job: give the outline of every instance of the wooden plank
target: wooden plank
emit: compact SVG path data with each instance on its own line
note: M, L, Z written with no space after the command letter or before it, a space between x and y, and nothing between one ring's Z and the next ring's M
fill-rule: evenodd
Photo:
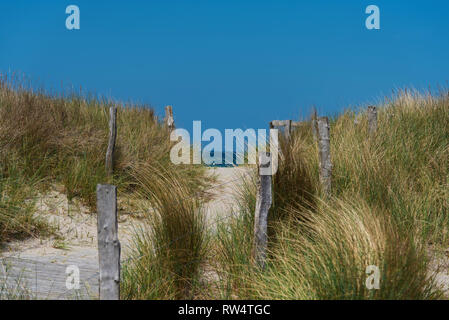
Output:
M320 174L320 180L324 193L327 197L331 195L331 186L332 166L330 154L330 129L329 122L327 117L320 117L318 120L319 147Z
M119 300L120 296L120 243L118 239L117 203L117 191L115 186L109 185L97 185L97 203L98 221L97 225L98 233L98 250L99 258L100 280L100 300Z
M374 135L376 133L377 129L377 124L378 120L377 115L377 110L375 106L369 106L367 110L368 124L368 132L370 136Z
M291 126L294 127L300 127L305 125L307 123L303 121L292 121Z
M290 120L274 120L270 122L270 128L272 128L286 126Z
M267 240L267 227L268 213L272 203L272 178L271 174L267 174L267 171L271 173L271 154L269 153L261 152L259 155L259 177L258 182L256 203L255 216L254 236L253 257L257 265L263 269L266 263ZM267 168L270 168L268 171Z
M274 120L270 122L270 128L288 126L289 122L291 122L291 127L298 127L302 126L306 124L306 122L302 121L283 120Z
M98 268L91 264L90 260L78 260L74 262L58 263L48 261L53 261L52 257L39 257L35 260L25 259L10 256L0 258L0 288L5 288L3 294L21 294L33 299L69 299L73 298L80 299L95 299L98 291ZM76 265L79 269L80 288L76 289L68 290L66 286L67 275L66 270L69 265Z
M110 176L113 174L113 163L115 147L117 131L116 118L117 113L117 109L114 105L113 107L110 107L109 114L110 112L109 127L109 133L108 146L106 154L106 164L105 164L107 175Z

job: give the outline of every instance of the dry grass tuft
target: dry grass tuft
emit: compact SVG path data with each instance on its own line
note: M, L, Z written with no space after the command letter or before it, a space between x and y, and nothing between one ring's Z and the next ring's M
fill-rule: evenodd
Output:
M200 272L206 260L208 238L205 226L205 216L202 209L200 200L185 183L180 176L162 167L140 166L136 178L141 188L140 197L148 200L153 211L147 215L148 227L137 231L135 239L135 249L132 260L125 266L123 274L122 291L125 299L190 299L196 294L195 289L200 279Z

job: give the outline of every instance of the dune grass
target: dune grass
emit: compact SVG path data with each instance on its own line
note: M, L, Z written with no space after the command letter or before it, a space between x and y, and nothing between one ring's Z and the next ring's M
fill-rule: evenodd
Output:
M77 197L95 213L96 201L95 191L97 183L111 183L118 187L119 195L127 197L138 191L140 185L136 179L136 171L141 163L164 167L169 172L175 172L192 189L201 189L207 182L203 175L204 171L201 166L176 166L171 163L169 153L172 144L169 140L169 132L160 122L152 109L148 106L124 104L93 98L87 98L78 94L60 95L52 95L26 87L19 81L10 80L3 76L0 80L0 185L2 191L0 195L0 241L15 237L21 225L25 233L34 233L44 227L34 219L32 200L37 191L44 192L56 184L64 186L62 192L66 194L70 200ZM108 111L111 106L117 107L117 138L113 177L107 177L104 167L108 136Z
M122 299L190 299L212 295L223 298L243 299L437 299L444 296L435 283L430 247L447 248L449 239L449 97L446 91L437 97L405 92L379 106L379 129L373 137L368 135L366 114L349 110L331 119L331 154L333 165L332 198L322 198L319 181L317 145L308 126L297 127L289 141L280 140L281 156L278 173L273 178L273 202L269 223L269 252L266 270L261 271L255 267L251 258L255 201L256 177L246 181L239 197L240 213L220 222L212 238L205 225L201 190L213 180L206 177L203 166L174 166L169 159L170 143L167 129L163 127L151 108L85 98L75 94L64 96L51 95L14 85L2 78L0 82L0 242L53 232L34 212L35 194L52 188L53 183L62 185L69 199L78 198L95 212L95 188L97 183L112 183L118 186L119 194L145 200L146 207L142 207L147 225L136 231L132 259L123 265ZM118 129L114 177L106 177L104 161L108 132L108 109L111 105L118 107ZM381 277L379 291L366 288L366 268L371 265L378 266ZM219 281L205 279L205 270L212 267Z
M205 216L199 196L193 192L177 174L169 171L162 167L145 166L140 168L136 177L141 187L140 197L147 199L153 211L146 216L146 227L136 231L134 250L131 256L131 260L124 264L123 272L122 289L122 298L127 299L192 299L198 292L202 268L205 262L208 249L208 234L205 227ZM146 211L150 208L142 208Z
M40 235L49 235L55 230L37 216L32 213L35 205L35 198L32 197L37 194L34 189L36 182L32 178L25 178L21 172L16 172L12 171L7 177L0 173L0 243L14 239L23 239Z
M228 225L221 225L216 238L218 257L216 269L220 277L221 297L251 299L436 299L444 297L435 281L435 269L431 267L432 256L429 252L429 246L447 248L449 220L449 97L446 92L437 97L402 93L393 100L379 107L379 129L375 136L368 137L366 116L362 113L358 115L358 123L354 122L356 112L347 111L331 120L331 155L333 163L333 193L330 199L321 197L318 173L318 152L309 127L305 126L295 131L289 143L281 142L282 155L278 172L273 178L274 205L270 211L269 232L269 255L266 268L263 272L255 268L249 256L251 252L255 198L255 180L249 181L240 196L240 214ZM371 265L378 266L381 276L379 290L368 290L365 284L367 277L366 268Z
M146 226L136 231L132 257L140 257L123 265L122 295L127 299L191 298L197 294L196 290L207 249L208 238L204 228L204 218L200 201L206 196L202 191L215 178L205 174L205 168L200 165L174 165L170 159L170 150L173 144L169 139L169 131L160 121L149 106L130 105L84 97L74 94L64 96L47 94L1 78L0 83L0 243L7 241L50 234L53 230L35 214L35 203L37 196L57 186L70 200L77 198L93 212L97 211L95 190L98 183L110 183L117 186L120 198L136 200L140 216L145 215ZM111 106L117 107L117 137L113 177L107 177L104 167L108 136L108 111ZM2 294L14 297L2 289Z

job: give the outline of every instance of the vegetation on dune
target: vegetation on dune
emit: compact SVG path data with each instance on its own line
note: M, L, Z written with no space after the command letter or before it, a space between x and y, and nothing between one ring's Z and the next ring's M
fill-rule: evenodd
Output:
M248 182L240 197L241 215L226 225L221 225L216 238L218 245L218 258L216 268L220 276L221 296L228 298L275 299L433 299L444 297L435 281L429 248L448 248L449 214L449 95L445 93L438 97L402 93L394 100L379 108L379 127L375 136L369 137L366 117L362 112L355 123L356 114L350 110L331 120L331 153L333 164L333 195L329 200L320 195L317 147L312 137L310 127L299 128L288 143L284 142L278 173L273 178L274 197L270 217L270 234L268 266L263 272L255 269L249 256L252 245L253 219L255 200L255 179ZM368 290L365 283L367 277L366 266L377 265L381 276L379 290Z
M44 235L49 234L53 232L53 228L47 225L45 221L39 217L34 215L35 200L33 197L36 193L34 189L37 183L33 177L25 178L21 171L10 170L12 171L6 176L0 173L0 244L4 241L14 239L23 239L36 236L39 234Z
M12 81L0 78L0 242L16 236L20 229L23 234L35 234L45 229L33 214L33 205L32 200L38 191L44 191L56 183L62 185L69 199L78 198L94 212L96 199L95 190L98 183L112 183L117 185L120 193L130 195L138 191L139 185L135 177L140 167L149 164L162 166L169 172L176 172L191 189L200 189L206 183L201 166L174 166L168 157L171 146L167 129L159 122L152 109L147 106L127 105L95 99L88 99L75 94L67 96L51 96L42 92L24 88ZM105 171L105 154L107 146L109 110L110 105L118 108L117 125L118 129L113 177L108 178Z
M136 177L141 187L140 196L151 203L151 207L154 211L146 216L147 227L136 231L135 244L131 259L124 265L121 298L128 299L190 299L196 296L202 268L206 260L208 245L208 235L206 231L205 217L200 200L177 174L160 167L148 166L140 169Z
M213 235L206 226L203 205L205 198L204 188L213 181L202 166L173 165L169 158L171 144L167 129L159 122L151 108L83 98L79 95L53 96L22 88L0 78L0 242L53 232L34 212L36 196L56 183L63 186L69 199L77 197L95 212L95 186L106 182L118 185L119 194L144 200L138 203L147 225L136 231L130 260L122 264L121 294L124 299L188 299L215 296L219 298L252 299L437 299L445 296L436 283L431 248L447 248L449 239L449 97L446 91L437 97L404 92L378 108L378 131L369 136L366 114L349 110L331 119L332 197L323 197L319 181L318 149L309 125L297 127L287 142L281 138L279 168L273 179L273 203L269 216L269 251L266 269L260 271L251 259L257 174L245 179L237 199L241 211L217 222ZM109 106L117 106L118 133L113 177L107 177L104 166L108 132ZM367 266L377 266L380 271L380 290L366 288Z

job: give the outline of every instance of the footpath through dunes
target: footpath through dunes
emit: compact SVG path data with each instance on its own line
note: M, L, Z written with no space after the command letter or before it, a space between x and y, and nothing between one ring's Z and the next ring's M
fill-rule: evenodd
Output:
M98 298L99 265L98 260L97 235L97 219L96 214L89 213L88 209L76 201L69 202L66 195L57 191L51 191L38 197L35 214L46 220L55 227L59 236L42 239L36 238L21 241L17 240L3 245L0 249L0 299L25 297L35 299L93 299ZM235 214L238 208L234 195L242 184L244 178L249 176L251 168L245 167L232 167L220 168L208 168L208 174L215 176L216 180L207 190L211 200L205 204L206 223L210 231L214 230L217 219L224 220L231 214ZM126 261L131 250L133 231L142 226L144 222L138 216L128 213L125 207L118 198L119 220L119 238L122 249L121 259ZM76 290L67 290L67 280L72 272L71 266L76 266L79 270L80 288Z
M30 239L22 241L16 241L5 244L0 248L0 300L9 298L56 299L98 299L99 275L97 239L97 223L96 214L89 213L88 209L76 202L69 202L65 194L55 191L40 196L36 204L36 214L49 221L56 226L61 238ZM243 184L244 180L251 177L252 167L216 167L208 169L208 174L215 176L215 181L207 190L211 200L205 204L206 223L210 232L214 232L217 221L225 221L232 215L238 214L239 208L235 196ZM129 256L134 229L144 224L143 220L127 211L119 199L118 203L119 213L119 237L122 248L121 260L126 260ZM449 290L449 261L448 250L437 255L433 250L429 250L429 255L433 257L432 270L439 268L436 279L439 286L444 290ZM76 266L79 270L80 287L76 290L67 290L68 271L72 272L69 266ZM204 271L204 281L214 283L217 279L216 271L207 267Z
M205 204L206 222L207 226L213 231L215 227L217 220L224 220L230 215L238 213L238 204L236 200L236 196L241 187L243 186L244 180L249 178L252 168L243 166L241 167L213 167L208 170L209 174L216 177L216 181L212 187L208 191L211 197L211 200Z

